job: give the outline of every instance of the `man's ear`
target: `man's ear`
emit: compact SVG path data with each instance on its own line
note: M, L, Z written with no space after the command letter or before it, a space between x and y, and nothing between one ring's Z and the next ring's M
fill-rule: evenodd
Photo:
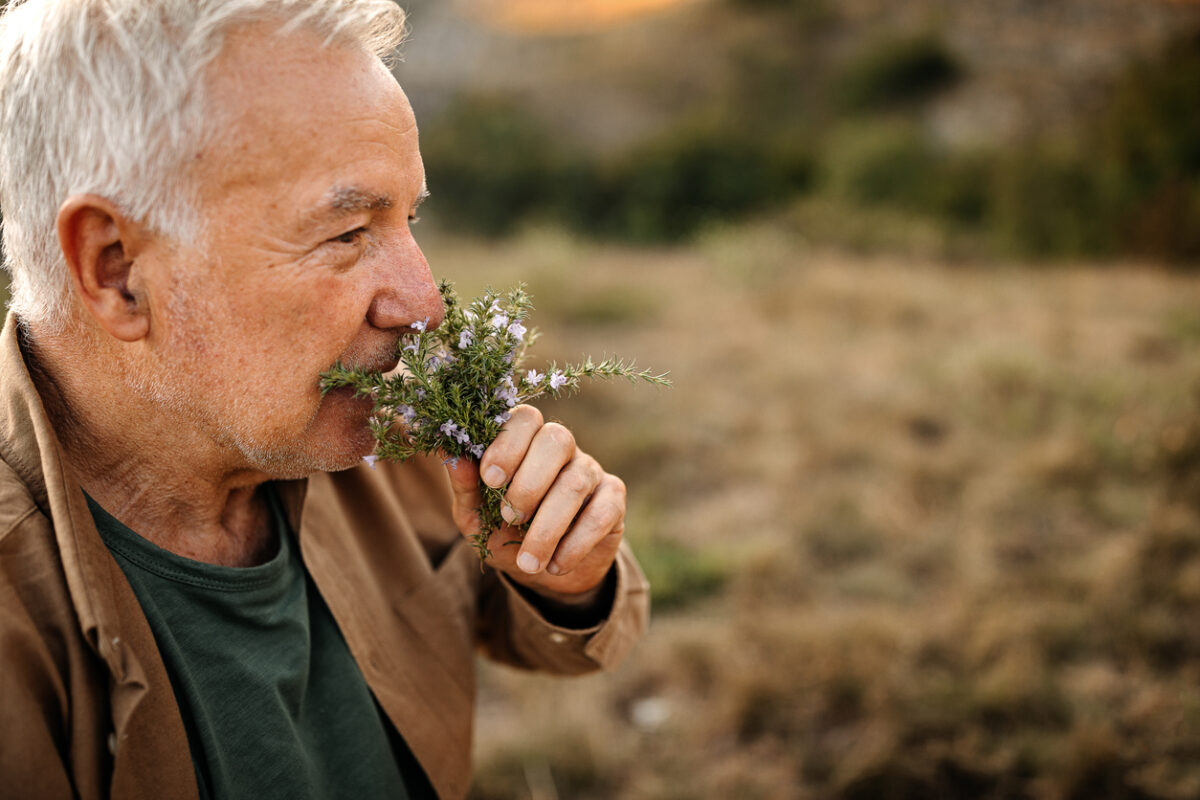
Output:
M114 203L97 195L84 194L70 196L60 208L57 219L58 238L74 286L83 305L102 328L120 341L132 342L148 336L150 328L150 314L135 256L140 252L145 234L141 226L128 219Z

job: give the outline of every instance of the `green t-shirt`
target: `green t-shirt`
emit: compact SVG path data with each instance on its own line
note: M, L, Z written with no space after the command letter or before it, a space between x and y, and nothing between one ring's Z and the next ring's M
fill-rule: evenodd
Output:
M319 798L409 798L405 778L414 797L432 796L427 778L374 699L331 614L304 567L295 541L272 493L268 491L278 531L279 551L267 564L244 568L214 566L175 555L139 536L87 498L100 534L132 585L156 639L182 713L202 798L247 798L253 800Z

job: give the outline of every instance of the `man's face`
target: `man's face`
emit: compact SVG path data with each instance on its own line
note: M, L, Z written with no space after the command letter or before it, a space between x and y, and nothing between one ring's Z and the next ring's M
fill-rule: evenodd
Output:
M371 405L342 390L320 397L318 375L336 361L385 371L395 365L398 338L416 320L438 325L444 312L427 264L408 227L425 190L413 111L398 85L376 58L350 48L320 46L320 41L302 32L279 39L252 28L231 38L212 70L208 91L223 136L193 159L204 229L197 249L164 245L146 259L152 326L147 346L151 358L130 378L182 425L191 426L231 465L282 477L351 466L372 449L373 439L365 424Z

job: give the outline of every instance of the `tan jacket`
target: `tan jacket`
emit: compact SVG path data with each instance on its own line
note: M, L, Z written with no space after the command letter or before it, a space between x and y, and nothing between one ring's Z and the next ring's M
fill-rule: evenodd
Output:
M10 315L0 336L0 797L190 800L198 796L185 731L162 660L135 595L98 534L76 478L64 456L27 371L19 344L19 329ZM460 798L468 791L475 687L473 661L477 646L504 662L562 673L580 673L617 664L643 631L648 618L648 586L627 550L618 557L616 600L606 623L583 632L551 626L503 578L483 569L449 518L450 488L439 463L413 461L400 467L359 468L280 485L306 563L377 700L404 737L441 797Z

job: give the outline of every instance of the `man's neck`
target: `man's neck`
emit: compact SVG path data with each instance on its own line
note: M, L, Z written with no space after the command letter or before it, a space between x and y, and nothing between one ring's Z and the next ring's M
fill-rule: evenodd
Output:
M26 341L25 354L30 373L67 458L85 491L106 510L147 540L173 553L202 562L230 566L250 566L268 560L278 548L269 506L261 487L267 476L231 467L215 444L170 418L152 402L133 395L117 376L96 384L96 370L80 371L70 366L96 354L62 336Z

